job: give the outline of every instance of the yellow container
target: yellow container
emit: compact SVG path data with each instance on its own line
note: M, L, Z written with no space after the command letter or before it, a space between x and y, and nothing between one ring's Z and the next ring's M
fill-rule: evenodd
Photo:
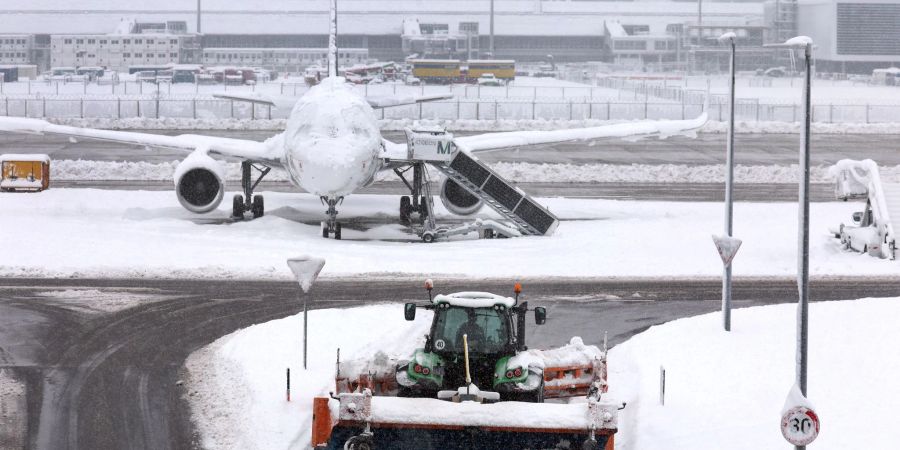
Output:
M43 154L6 154L0 156L0 188L3 192L26 191L41 191L49 188L50 175L49 171L50 165L50 156Z

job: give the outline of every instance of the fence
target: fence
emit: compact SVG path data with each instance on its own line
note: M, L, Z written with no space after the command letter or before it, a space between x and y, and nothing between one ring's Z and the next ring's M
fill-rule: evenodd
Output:
M383 119L498 120L580 120L584 119L605 120L682 119L695 117L702 109L702 103L655 101L596 101L588 99L541 100L485 99L459 99L388 108L375 113ZM288 112L245 102L202 97L198 98L177 98L146 96L136 96L109 98L53 98L46 96L0 96L0 115L42 118L129 118L258 119L285 118ZM813 105L813 121L828 123L842 122L867 123L900 122L900 105L859 105ZM798 105L784 104L763 104L756 100L737 101L735 113L737 120L795 122L800 120L802 112ZM722 121L727 117L727 105L720 101L710 104L710 119Z
M362 95L373 96L453 93L453 100L388 108L377 113L382 119L503 120L579 120L584 119L607 120L678 119L696 117L706 96L706 89L686 88L679 82L657 81L650 83L614 78L599 78L596 86L408 86L400 84L358 85L353 87ZM263 83L252 86L237 86L124 82L110 84L52 82L0 83L0 114L10 116L60 118L138 118L253 119L284 118L289 111L273 109L265 106L214 98L210 94L224 92L254 92L272 95L300 96L309 89L304 83ZM900 121L900 104L836 104L814 104L813 121L820 122L879 123ZM736 99L736 119L743 121L798 122L802 113L798 104L761 101L757 99ZM727 115L726 96L715 95L711 98L710 118L723 121Z

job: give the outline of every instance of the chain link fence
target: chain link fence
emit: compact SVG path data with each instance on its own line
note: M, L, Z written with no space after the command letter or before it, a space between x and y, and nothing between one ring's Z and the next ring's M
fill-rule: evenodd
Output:
M375 112L382 119L490 120L605 120L686 119L697 116L701 111L707 91L662 84L639 84L620 79L598 79L599 86L570 87L550 86L408 86L400 84L362 85L353 87L364 96L453 93L454 98L449 100L388 108ZM269 119L285 118L289 111L244 102L211 97L214 92L254 92L273 95L300 96L310 88L301 83L267 83L254 86L236 86L177 84L160 85L149 83L123 82L113 85L90 83L22 82L6 84L0 99L0 115L41 118L88 118L123 119L130 118ZM818 104L813 106L813 121L825 123L875 123L900 122L900 104ZM736 99L736 120L751 122L767 121L798 122L803 112L797 104L762 102L758 99ZM728 115L724 96L712 96L709 113L712 120L724 120Z

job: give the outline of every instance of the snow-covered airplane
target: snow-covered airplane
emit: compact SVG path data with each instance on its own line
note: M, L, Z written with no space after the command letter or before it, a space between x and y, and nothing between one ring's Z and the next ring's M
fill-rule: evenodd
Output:
M285 170L293 184L320 198L327 207L327 220L322 222L322 236L342 238L337 208L345 197L373 183L377 172L393 170L410 189L410 196L400 197L400 218L406 223L413 212L428 218L432 209L432 196L428 188L427 163L437 167L447 174L458 174L467 167L474 176L490 173L493 179L481 185L471 184L464 178L447 177L441 186L440 198L449 211L461 215L475 214L485 202L501 213L519 210L532 213L542 208L488 169L468 155L481 151L611 137L678 135L697 129L707 121L706 111L693 120L651 121L566 130L505 132L455 138L447 133L429 130L423 133L407 131L407 143L394 143L383 138L373 109L443 99L447 95L364 98L338 75L336 0L332 0L329 45L329 75L293 104L285 131L263 142L189 134L170 136L55 125L41 119L0 117L0 131L39 134L53 134L180 150L189 153L176 169L174 179L176 196L183 207L194 213L207 213L216 209L223 200L225 189L224 169L212 157L230 157L242 160L242 193L233 196L232 215L242 219L247 211L257 218L264 214L263 196L254 194L255 187L273 167ZM541 223L532 234L551 234L556 227L555 216L552 220L537 218ZM495 181L491 196L481 195L479 189ZM430 242L437 235L427 230L422 239ZM465 159L451 163L450 156L461 153ZM240 100L261 101L259 97L239 96ZM412 181L405 176L411 169ZM504 199L514 202L504 206Z

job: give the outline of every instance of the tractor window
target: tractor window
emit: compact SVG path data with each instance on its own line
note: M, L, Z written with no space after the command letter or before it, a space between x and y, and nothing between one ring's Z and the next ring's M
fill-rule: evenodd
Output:
M470 308L450 307L448 308L439 308L436 312L437 316L433 341L437 350L449 351L457 353L463 353L463 334L468 334L469 351L473 353L494 353L502 351L508 340L508 333L507 324L500 312L490 308Z

